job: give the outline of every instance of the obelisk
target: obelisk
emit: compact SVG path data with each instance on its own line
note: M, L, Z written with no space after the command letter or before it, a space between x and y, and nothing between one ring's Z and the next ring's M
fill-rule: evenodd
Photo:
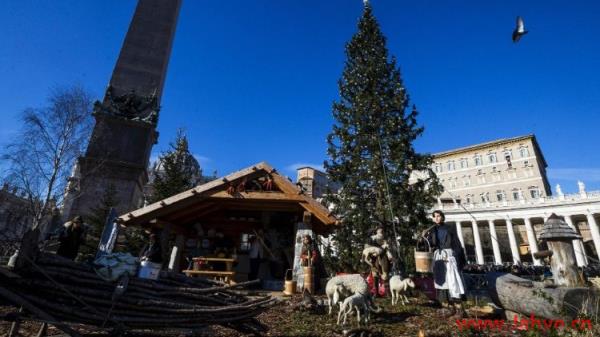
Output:
M112 190L117 201L116 207L119 214L140 207L143 201L143 189L148 180L147 168L152 146L157 142L158 136L156 129L160 102L178 18L181 0L139 0L103 100L94 104L95 125L85 155L79 158L68 184L63 211L63 219L69 219L77 215L87 216L92 208L98 207L101 199L107 190Z

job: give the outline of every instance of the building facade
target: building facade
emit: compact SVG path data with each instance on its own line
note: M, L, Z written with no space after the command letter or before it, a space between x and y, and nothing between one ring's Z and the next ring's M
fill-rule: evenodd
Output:
M479 204L489 204L493 202L501 202L506 203L512 201L523 202L551 196L551 191L546 174L546 162L534 135L522 136L492 141L434 154L434 162L432 168L437 175L445 190L441 198L466 205Z
M539 234L543 225L552 213L564 219L567 224L582 236L581 240L577 239L572 241L578 266L583 266L593 262L597 263L600 250L600 234L598 226L600 218L600 191L586 192L581 185L578 193L566 195L562 193L556 196L539 198L525 201L508 201L474 204L467 207L457 204L450 204L438 203L437 208L443 210L446 215L446 224L455 225L469 261L477 264L490 263L501 264L506 262L513 263L529 262L539 266L542 262L534 258L533 254L546 248L540 247Z
M478 264L491 263L532 263L539 266L542 262L534 257L535 252L546 248L540 246L538 235L549 216L553 213L563 218L568 225L581 235L582 239L572 240L578 266L584 266L591 262L597 262L600 245L600 233L597 225L600 215L600 191L587 192L583 183L579 182L579 193L564 195L558 185L553 197L546 173L547 164L534 134L492 141L434 154L433 168L445 189L434 208L443 210L446 215L446 222L456 227L469 262Z

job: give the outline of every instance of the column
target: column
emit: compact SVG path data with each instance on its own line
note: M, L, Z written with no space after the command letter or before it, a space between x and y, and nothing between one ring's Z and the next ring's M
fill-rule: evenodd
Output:
M464 243L464 239L462 230L462 226L460 221L456 221L456 230L461 246L463 250L463 254L465 257L465 259L467 255Z
M463 249L464 250L465 248L463 235L461 223L460 221L456 221L456 231L460 242Z
M476 255L476 259L478 264L484 264L484 260L481 242L478 228L477 221L473 220L472 219L472 224L473 234L475 245Z
M585 266L588 264L584 249L582 240L578 239L574 239L572 242L576 258L577 264L578 267ZM571 215L565 215L564 218L565 221L568 225L570 227L576 232L578 232L576 227L575 226Z
M531 253L534 265L541 265L540 261L534 257L534 253L538 252L538 248L536 239L534 231L531 222L529 218L525 217L524 219L527 235L529 245L530 253Z
M599 256L597 257L600 257L600 235L597 223L592 213L588 211L587 218L591 233L596 252Z
M500 265L502 264L501 253L500 254L499 244L495 227L493 220L488 220L490 236L491 236L492 245L494 256L495 264Z
M514 232L512 223L510 218L507 215L506 220L506 224L507 230L513 261L513 263L520 263L520 259L516 238Z

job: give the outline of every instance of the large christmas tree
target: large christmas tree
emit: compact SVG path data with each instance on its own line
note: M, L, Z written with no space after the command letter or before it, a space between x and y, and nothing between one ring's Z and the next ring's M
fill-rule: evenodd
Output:
M363 14L358 24L358 31L346 46L347 59L342 77L339 81L340 99L333 104L334 126L327 139L329 160L325 161L325 168L331 179L342 184L339 193L329 195L327 201L335 205L335 213L342 218L343 227L335 232L333 237L337 252L333 258L338 270L351 271L361 270L360 257L363 247L376 227L382 225L389 239L397 265L412 265L413 235L418 226L428 222L428 211L443 189L430 168L433 157L415 152L413 143L424 131L417 123L417 110L415 106L409 107L409 98L394 57L388 55L385 38L372 12L371 5L366 1ZM399 245L393 243L394 237L401 237Z

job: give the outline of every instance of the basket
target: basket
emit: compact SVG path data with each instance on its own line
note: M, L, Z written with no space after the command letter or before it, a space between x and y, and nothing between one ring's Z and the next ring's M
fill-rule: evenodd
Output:
M418 251L416 247L414 250L415 266L416 272L423 273L432 273L433 269L433 253L430 245L428 240L424 237L421 238L427 242L428 250L426 251Z

